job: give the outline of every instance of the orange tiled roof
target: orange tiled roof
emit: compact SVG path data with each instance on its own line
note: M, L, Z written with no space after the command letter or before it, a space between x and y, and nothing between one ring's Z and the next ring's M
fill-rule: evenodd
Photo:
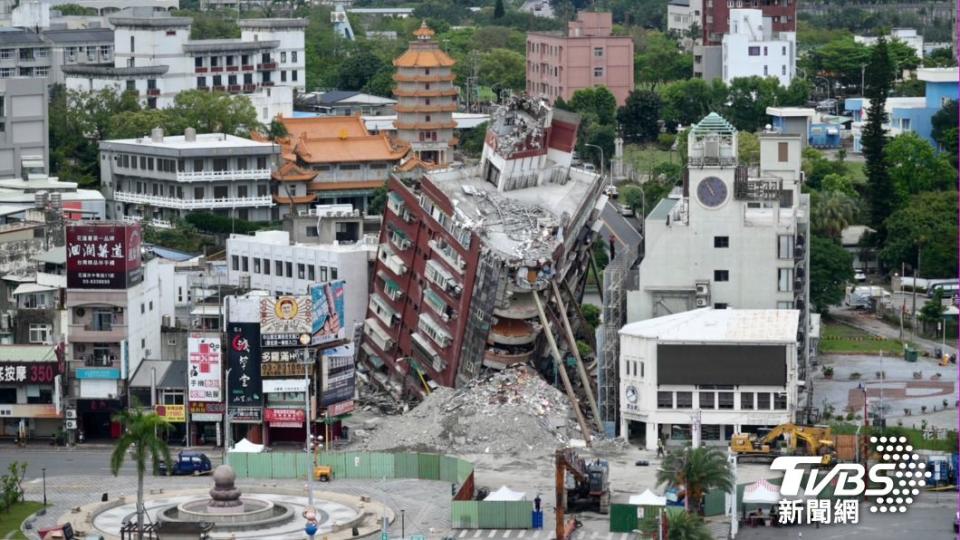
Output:
M312 180L317 174L317 172L304 170L296 165L293 160L289 160L272 173L272 179L279 181L288 181L292 182Z
M425 170L430 170L438 167L440 165L434 163L422 160L415 156L412 156L397 168L398 172L411 172L419 168Z
M456 75L452 73L445 75L441 75L437 74L433 75L403 75L398 73L393 76L393 80L397 82L423 82L427 83L438 82L452 82L456 80Z
M385 180L362 180L360 181L319 182L313 182L307 185L308 190L312 192L328 191L347 190L375 189L384 186Z
M393 92L396 97L431 97L454 96L458 95L458 91L457 88L437 88L428 90L424 89L408 90L397 88L395 88Z
M450 67L454 66L456 62L448 55L437 47L426 49L417 49L413 48L409 49L393 61L393 65L397 67L419 67L423 68L442 67Z
M454 101L450 103L442 104L435 104L427 105L423 104L409 105L401 105L399 104L395 106L395 111L399 113L418 112L428 113L431 112L456 112L458 107Z
M340 137L359 137L369 135L362 118L358 116L322 116L324 117L300 118L284 118L280 120L291 137L297 137L304 133L313 136Z
M379 161L399 161L409 150L409 146L403 143L394 143L384 134L370 134L366 129L361 116L329 116L310 118L284 118L280 120L287 129L289 136L277 141L282 147L282 157L290 163L299 160L313 164Z
M310 194L299 196L293 196L291 197L274 194L273 197L274 202L278 204L302 204L314 202L316 198L316 193L310 193Z

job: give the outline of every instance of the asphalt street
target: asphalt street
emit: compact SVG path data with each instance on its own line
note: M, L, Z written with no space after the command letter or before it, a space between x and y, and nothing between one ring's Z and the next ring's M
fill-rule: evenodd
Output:
M69 448L36 445L20 448L8 443L0 446L0 471L6 471L10 463L27 461L26 480L41 478L45 467L48 481L60 476L100 474L111 475L109 462L111 450L107 447L84 448L84 446ZM120 472L120 476L135 476L135 468L131 463L126 462ZM220 452L206 452L216 467L220 462ZM171 454L178 450L171 447Z
M619 247L628 246L637 251L642 237L631 221L620 214L612 202L608 201L604 206L600 214L600 218L602 222L602 227L600 231L601 238L606 241L612 236L617 240L620 245Z

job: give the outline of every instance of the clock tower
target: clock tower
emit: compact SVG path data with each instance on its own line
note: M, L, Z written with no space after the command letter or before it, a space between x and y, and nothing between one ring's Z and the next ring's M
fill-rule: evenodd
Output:
M708 216L731 206L734 191L735 173L738 164L737 157L737 131L730 123L716 113L711 113L699 123L693 126L688 137L688 172L683 192L688 198L690 217L695 220L695 216Z

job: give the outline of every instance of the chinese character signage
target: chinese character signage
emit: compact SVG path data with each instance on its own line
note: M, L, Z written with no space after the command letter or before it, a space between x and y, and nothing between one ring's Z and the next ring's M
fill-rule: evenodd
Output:
M221 345L219 336L193 333L188 337L188 368L189 402L221 402L223 398L221 394Z
M0 367L0 382L7 383L42 384L54 384L55 377L59 374L57 362L30 363L24 362L19 363L15 362L4 362Z
M264 420L273 427L301 427L304 423L306 417L304 409L290 409L266 408L264 411Z
M305 365L291 362L284 363L280 362L261 363L261 375L265 377L275 377L304 376Z
M311 298L306 296L283 296L275 298L262 298L260 307L261 331L262 346L267 347L292 347L300 345L299 339L302 334L310 334L312 329L311 322L312 315Z
M340 280L317 285L311 287L311 295L313 312L312 323L312 344L317 345L343 339L345 338L344 317L344 281Z
M141 242L141 232L139 224L131 223L88 223L68 224L66 229L67 275L68 288L83 289L125 289L142 281L143 275L140 250Z
M342 402L333 404L327 407L327 417L336 417L342 415L347 414L351 412L355 409L355 405L353 400L350 400Z
M321 397L321 406L327 406L353 399L355 391L355 374L354 351L352 344L323 351L321 363L322 374Z
M260 352L260 325L256 323L229 323L228 328L228 357L230 370L229 377L229 402L231 407L240 406L260 405L262 397L262 382L260 370L261 359Z
M168 421L174 423L184 423L186 420L186 409L185 405L178 405L173 404L169 405L155 405L155 413L159 416L166 419Z
M256 423L258 424L262 422L262 408L258 406L253 406L249 407L245 406L241 407L235 407L231 406L228 415L232 423Z
M189 402L189 408L191 421L200 422L218 422L222 420L225 409L223 403L205 402Z

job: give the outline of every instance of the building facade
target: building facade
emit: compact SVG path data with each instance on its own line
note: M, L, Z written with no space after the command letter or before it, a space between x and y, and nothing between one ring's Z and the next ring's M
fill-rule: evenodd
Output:
M756 433L760 428L793 422L798 405L798 361L796 337L799 317L798 310L719 310L704 308L628 324L620 330L620 437L636 441L647 450L657 450L659 439L669 445L701 444L727 446L734 433Z
M0 350L0 438L12 438L28 441L35 438L50 438L63 427L63 412L62 401L63 375L62 348L52 345L1 345Z
M0 178L23 177L22 163L27 159L38 162L41 166L41 172L46 171L49 158L49 147L48 136L49 128L47 83L45 78L33 77L0 79L0 144Z
M45 79L49 76L52 64L51 51L51 45L43 40L40 34L30 30L16 28L12 28L0 33L0 79L15 78L41 78Z
M896 40L903 43L915 51L917 59L923 59L925 52L924 39L922 35L919 35L917 30L913 28L892 28L886 38L888 40ZM866 36L854 35L854 42L868 46L872 46L876 44L878 40L878 36Z
M791 34L795 36L797 25L797 0L755 0L737 3L712 0L705 0L702 12L701 22L702 36L693 49L694 59L694 77L710 80L723 76L723 65L722 44L724 35L731 32L731 12L736 8L760 10L764 20L763 25L773 35L785 36Z
M773 32L771 20L763 16L763 11L756 9L734 9L729 12L730 31L723 36L721 48L722 52L722 80L728 84L734 79L745 77L776 77L782 86L787 87L796 74L796 32Z
M528 32L526 50L526 90L529 95L545 97L552 104L559 96L568 101L576 91L595 86L605 86L614 94L620 107L624 104L629 93L634 87L634 45L631 37L612 35L612 14L608 12L591 12L583 11L578 13L577 20L569 22L566 34L537 32Z
M275 166L280 151L277 145L224 134L198 134L190 127L183 136L165 136L161 128L155 128L149 138L107 140L100 143L101 165L101 185L108 202L108 214L112 219L131 218L153 220L165 225L194 211L207 211L249 221L270 221L273 202L271 191L271 171Z
M390 178L388 199L360 355L372 379L396 396L417 397L433 385L455 387L473 379L484 367L495 368L531 361L548 364L542 320L538 315L534 296L552 297L551 281L565 281L576 291L582 280L600 186L599 176L570 166L579 118L531 97L510 98L496 113L487 134L480 166L434 171L413 179Z
M102 66L110 66L114 64L114 33L112 29L106 28L91 28L87 29L49 29L42 32L43 39L50 44L51 64L49 74L49 83L54 84L64 84L66 80L62 70L63 66L85 65Z
M392 63L398 69L393 79L396 83L394 91L397 101L394 107L397 117L394 123L397 139L410 145L412 154L421 161L436 164L444 164L452 160L451 148L455 143L453 133L456 126L451 114L456 111L458 90L454 85L455 75L452 70L455 62L451 57L441 50L439 44L433 39L434 33L424 22L414 33L416 40L410 43L409 49Z
M192 89L220 91L246 95L254 106L260 123L268 123L277 116L291 114L293 106L293 91L304 89L305 79L304 36L305 21L297 19L242 20L241 25L242 37L238 39L190 40L192 20L188 17L175 17L151 13L145 16L119 16L108 19L114 27L114 66L66 65L62 67L68 88L81 91L99 90L110 87L123 91L137 91L142 105L149 108L165 108L172 105L177 94Z

